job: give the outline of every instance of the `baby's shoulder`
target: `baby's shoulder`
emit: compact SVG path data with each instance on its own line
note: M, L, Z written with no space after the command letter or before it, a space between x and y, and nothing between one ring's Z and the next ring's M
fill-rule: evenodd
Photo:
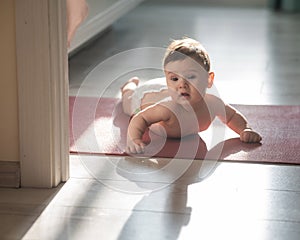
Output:
M222 112L223 112L225 108L225 104L222 99L217 96L211 94L207 94L205 97L205 99L206 105L210 112L214 114L214 115L218 115Z
M158 106L162 109L164 109L166 111L171 111L176 108L177 105L176 104L173 100L172 102L172 99L168 98L166 98L161 101L155 104Z
M222 99L214 95L210 94L206 94L204 99L207 105L210 106L221 105L219 104L223 105L224 104Z
M168 101L163 101L165 102L160 102L147 107L140 113L148 115L150 117L152 117L159 116L159 117L162 121L166 121L172 118L173 107L172 103Z

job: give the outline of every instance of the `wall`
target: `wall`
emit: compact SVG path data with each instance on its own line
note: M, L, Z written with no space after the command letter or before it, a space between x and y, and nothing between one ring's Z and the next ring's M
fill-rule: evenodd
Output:
M19 161L19 147L18 124L18 104L16 66L15 32L15 10L14 0L0 0L0 30L1 34L0 45L0 117L0 161Z
M84 21L78 29L73 38L69 49L69 53L77 51L83 45L91 39L96 36L103 31L121 17L136 6L144 0L86 0L89 7L89 13L86 20Z

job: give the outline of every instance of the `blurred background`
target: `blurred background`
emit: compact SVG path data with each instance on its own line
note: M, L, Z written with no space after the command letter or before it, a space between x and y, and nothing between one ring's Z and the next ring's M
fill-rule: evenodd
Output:
M93 88L107 88L111 79L105 79L100 77L96 80L91 80L90 84L82 84L85 79L89 78L89 73L99 64L115 55L131 49L151 47L164 48L169 44L170 40L187 36L199 40L206 48L211 58L212 68L216 75L215 84L224 100L231 103L248 104L300 104L300 72L299 68L300 44L300 35L298 30L300 25L300 2L295 0L198 0L156 0L104 1L88 0L89 10L89 15L79 28L72 42L69 52L70 78L70 94L75 96L80 88L83 95L94 95L100 93L93 93ZM105 68L112 73L116 68L113 66ZM139 59L131 58L125 62L141 61ZM117 88L115 92L111 93L116 96ZM131 77L125 73L125 77ZM121 81L127 81L124 77ZM113 87L118 88L120 84Z

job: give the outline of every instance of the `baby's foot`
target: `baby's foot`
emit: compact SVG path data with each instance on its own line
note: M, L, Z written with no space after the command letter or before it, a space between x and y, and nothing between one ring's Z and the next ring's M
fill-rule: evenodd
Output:
M138 77L134 77L130 79L121 87L122 96L123 94L124 96L124 93L130 90L134 90L138 85L140 80L139 79Z
M128 84L130 82L134 82L138 87L139 81L140 81L138 77L134 77L128 80Z

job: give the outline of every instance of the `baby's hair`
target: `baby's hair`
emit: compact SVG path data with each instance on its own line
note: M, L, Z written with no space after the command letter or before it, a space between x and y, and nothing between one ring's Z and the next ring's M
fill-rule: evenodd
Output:
M184 38L177 40L173 40L168 47L165 54L163 61L163 65L164 67L170 62L181 60L185 59L186 57L190 57L196 61L208 72L210 71L210 60L207 52L200 42L190 38Z

